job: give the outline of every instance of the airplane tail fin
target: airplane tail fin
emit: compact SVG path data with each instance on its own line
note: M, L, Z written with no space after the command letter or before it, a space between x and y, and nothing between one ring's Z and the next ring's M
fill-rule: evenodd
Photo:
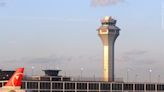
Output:
M19 87L20 89L22 82L23 75L24 69L25 68L19 68L17 69L16 69L15 73L14 73L7 83L6 83L4 87Z

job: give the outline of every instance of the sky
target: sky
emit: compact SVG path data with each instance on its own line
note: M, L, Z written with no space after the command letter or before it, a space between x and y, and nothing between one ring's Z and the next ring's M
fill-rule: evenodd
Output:
M149 73L150 68L152 71L151 73L152 81L156 82L159 81L164 82L164 66L164 49L163 51L164 43L164 0L0 0L0 68L4 70L12 70L18 67L26 67L26 75L40 75L44 73L40 70L47 69L62 69L61 75L72 76L76 76L91 77L102 77L103 73L103 58L103 47L100 39L97 34L97 30L101 25L100 20L105 16L111 16L117 20L117 26L121 29L120 34L116 41L115 46L115 74L116 78L120 78L127 81L127 71L128 73L129 81L136 81L149 82L150 72ZM34 70L31 68L34 67Z

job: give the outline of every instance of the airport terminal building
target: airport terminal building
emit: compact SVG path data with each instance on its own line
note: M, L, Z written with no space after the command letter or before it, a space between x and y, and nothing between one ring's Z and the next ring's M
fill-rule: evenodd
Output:
M164 83L149 83L125 82L110 82L100 81L92 80L94 81L76 80L72 80L72 78L68 77L58 76L58 74L59 70L44 70L45 72L45 76L38 76L24 77L24 79L22 85L22 89L24 89L28 92L164 92ZM7 81L1 80L0 83L1 88L6 82Z
M29 81L24 80L22 85L22 89L24 89L28 92L164 92L164 84L159 83L134 83L114 82L110 82L92 81L48 81L42 80L38 81L34 80L27 80ZM3 86L6 82L7 81L0 81L0 86ZM59 79L58 77L57 79Z

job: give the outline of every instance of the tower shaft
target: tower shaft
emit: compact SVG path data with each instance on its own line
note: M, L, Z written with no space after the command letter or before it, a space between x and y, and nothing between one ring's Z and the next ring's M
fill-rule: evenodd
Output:
M99 34L100 37L102 41L103 45L103 64L104 68L103 66L104 77L104 81L114 81L114 45L115 39L116 39L118 35L108 34Z

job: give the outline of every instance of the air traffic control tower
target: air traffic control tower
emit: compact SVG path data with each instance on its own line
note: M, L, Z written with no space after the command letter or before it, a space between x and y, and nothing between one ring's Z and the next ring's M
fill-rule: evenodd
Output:
M103 71L104 73L103 80L106 81L110 81L110 82L114 81L114 45L115 41L119 34L119 30L120 30L116 25L115 27L116 22L117 21L111 18L113 17L106 16L105 18L101 20L102 25L101 25L99 29L98 27L98 34L102 41L104 49L104 56L103 60L104 59L103 63L104 67Z

